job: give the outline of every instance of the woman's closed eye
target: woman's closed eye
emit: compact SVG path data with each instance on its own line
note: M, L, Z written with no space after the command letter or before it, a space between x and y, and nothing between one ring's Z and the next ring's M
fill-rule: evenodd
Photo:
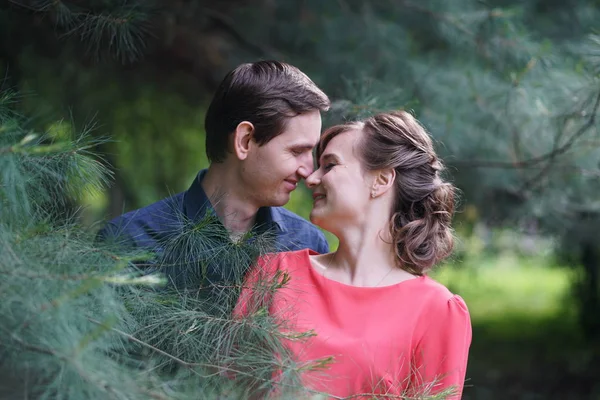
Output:
M323 165L324 172L325 170L326 172L330 170L335 166L338 164L332 163L327 163Z

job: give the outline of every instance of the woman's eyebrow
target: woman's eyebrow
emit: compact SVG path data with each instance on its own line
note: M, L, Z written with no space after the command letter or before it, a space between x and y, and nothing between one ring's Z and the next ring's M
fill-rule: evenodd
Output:
M328 160L339 161L338 157L335 154L331 153L326 153L321 156L320 164Z

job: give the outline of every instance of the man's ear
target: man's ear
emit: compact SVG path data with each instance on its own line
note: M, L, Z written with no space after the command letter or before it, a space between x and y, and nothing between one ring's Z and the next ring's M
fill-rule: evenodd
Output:
M254 128L253 124L247 121L241 121L237 126L233 134L233 151L236 156L239 160L244 160L248 157L248 153L250 148L254 133Z
M393 168L389 168L387 169L383 169L378 171L376 175L375 181L373 185L373 190L375 195L374 197L382 195L393 187L396 175L396 170Z

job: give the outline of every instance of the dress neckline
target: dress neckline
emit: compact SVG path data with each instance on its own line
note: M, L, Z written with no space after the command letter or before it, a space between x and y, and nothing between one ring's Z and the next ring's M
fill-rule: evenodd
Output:
M368 291L387 290L396 288L402 285L408 284L413 281L418 282L422 282L428 279L426 275L414 277L416 278L407 279L397 283L381 286L356 286L347 284L325 276L317 270L311 261L310 256L320 254L308 248L301 251L306 260L311 274L322 280L337 286L348 289Z

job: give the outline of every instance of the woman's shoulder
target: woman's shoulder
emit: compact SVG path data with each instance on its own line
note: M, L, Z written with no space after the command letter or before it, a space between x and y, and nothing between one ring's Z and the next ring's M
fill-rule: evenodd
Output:
M429 277L424 277L418 293L413 296L417 304L414 305L414 309L419 315L415 328L417 332L417 337L426 337L433 332L446 332L446 334L464 332L465 337L470 337L471 321L470 314L467 305L460 295L454 293L442 284Z
M259 257L257 264L263 269L286 269L289 267L293 267L310 263L309 259L309 255L317 253L309 249L303 249L301 250L267 253Z
M455 309L459 312L461 311L468 313L468 308L463 298L458 294L453 293L451 290L444 285L430 277L425 276L419 289L419 297L432 311L437 310L441 312L446 312L450 309Z

